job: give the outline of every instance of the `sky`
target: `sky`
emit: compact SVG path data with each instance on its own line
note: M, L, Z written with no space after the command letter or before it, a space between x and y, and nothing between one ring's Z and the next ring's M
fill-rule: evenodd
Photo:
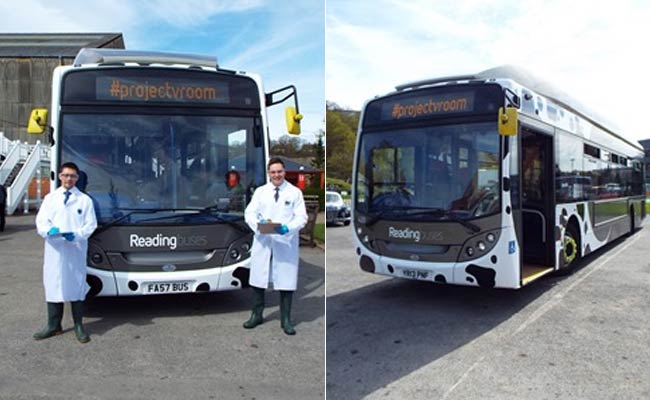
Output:
M647 41L650 37L650 2L641 0L591 1L488 0L480 1L458 0L382 0L353 2L338 0L328 0L327 4L326 27L326 99L342 106L359 110L367 99L392 91L399 84L428 78L475 73L500 65L516 65L552 84L610 121L626 135L636 140L650 138L650 129L644 119L648 112L650 82L645 76L650 73L650 58Z
M300 111L303 115L301 139L314 143L318 132L325 129L324 84L324 4L322 0L225 0L145 0L141 1L121 0L11 0L0 2L0 33L109 32L122 32L126 49L139 50L168 51L216 56L222 68L256 73L261 76L266 93L291 84L297 86ZM276 139L286 134L284 106L293 105L292 100L268 109L271 138Z

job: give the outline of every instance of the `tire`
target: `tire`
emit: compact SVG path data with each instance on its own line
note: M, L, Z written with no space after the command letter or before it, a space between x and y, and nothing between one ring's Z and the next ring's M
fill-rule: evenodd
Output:
M636 228L635 223L635 216L634 209L633 205L630 209L630 230L629 235L633 235L635 231Z
M569 224L566 229L564 239L564 247L561 255L563 258L563 267L557 271L559 275L567 275L573 273L575 269L575 267L581 259L580 250L581 249L579 232L575 224Z

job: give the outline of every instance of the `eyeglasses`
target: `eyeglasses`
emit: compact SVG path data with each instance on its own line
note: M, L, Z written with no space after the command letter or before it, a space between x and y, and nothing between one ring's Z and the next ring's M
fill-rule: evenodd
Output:
M78 178L78 175L74 174L59 174L59 175L61 178L74 179Z

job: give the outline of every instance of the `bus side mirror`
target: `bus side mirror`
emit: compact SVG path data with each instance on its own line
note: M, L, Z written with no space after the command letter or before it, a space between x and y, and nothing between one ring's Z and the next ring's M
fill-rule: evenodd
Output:
M290 106L285 108L285 114L287 128L287 131L289 134L298 135L301 133L301 128L300 123L303 117L302 114L298 113L295 107Z
M32 109L28 123L27 132L31 134L42 134L46 127L48 113L48 109Z
M516 108L510 107L500 107L498 115L498 131L499 135L506 136L513 136L517 134L518 126L518 112Z

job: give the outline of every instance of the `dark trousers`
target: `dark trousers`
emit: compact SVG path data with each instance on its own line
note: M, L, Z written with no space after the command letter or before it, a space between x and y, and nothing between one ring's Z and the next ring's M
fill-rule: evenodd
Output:
M0 204L0 231L4 231L5 227L5 222L6 222L5 218L6 212L6 205L4 204Z

